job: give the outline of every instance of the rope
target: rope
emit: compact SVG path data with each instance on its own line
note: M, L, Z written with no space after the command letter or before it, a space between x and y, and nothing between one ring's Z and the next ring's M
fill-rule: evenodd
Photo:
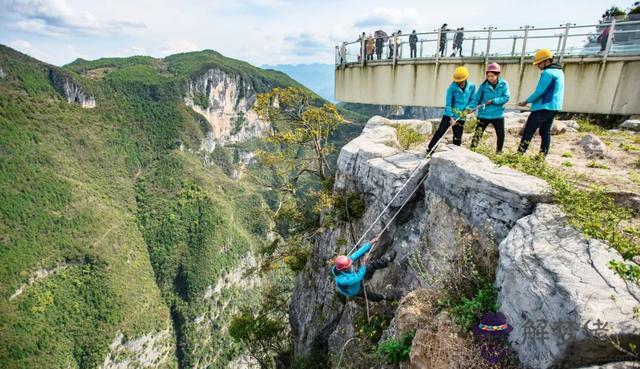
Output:
M420 162L401 187L385 207L358 240L347 254L350 255L360 244L378 222L409 183L413 177L418 172L431 156L445 135L444 133L436 142L432 148ZM400 211L416 190L424 180L423 178L400 208ZM465 117L470 114L485 106L485 104L481 104L467 113ZM460 117L450 122L447 130L458 122L461 117ZM381 235L389 226L390 222L389 221L386 227L378 234ZM398 214L399 210L394 217ZM373 248L369 252L374 248Z
M359 340L359 338L357 337L353 337L346 341L342 348L340 356L336 366L336 368L339 368L344 354L345 349L348 343L352 341L353 340Z

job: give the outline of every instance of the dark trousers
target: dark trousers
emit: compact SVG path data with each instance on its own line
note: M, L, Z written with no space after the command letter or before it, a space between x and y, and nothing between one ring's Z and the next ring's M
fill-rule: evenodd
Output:
M501 152L503 148L505 136L504 118L492 119L488 119L480 118L473 137L471 145L471 149L477 146L485 130L489 124L493 125L496 132L497 138L497 152Z
M412 58L416 58L417 56L417 45L415 44L410 44L410 57Z
M366 59L367 61L372 60L374 60L373 53L369 53L371 54L366 54Z
M542 140L540 152L546 156L549 151L551 143L551 129L555 115L557 114L557 111L545 110L540 110L536 111L533 111L529 116L525 125L524 133L517 152L525 153L537 129L538 130Z
M447 116L443 116L438 128L435 133L428 145L428 152L432 152L431 151L439 140L445 134L449 127L452 118ZM460 146L462 141L462 137L464 129L464 121L458 121L456 125L452 127L453 133L453 144Z
M439 49L439 53L440 51L442 58L444 55L444 54L446 46L446 40L442 41L441 41Z
M599 41L601 48L600 50L601 52L605 50L607 45L608 37L602 37Z
M389 54L388 58L391 59L394 57L394 47L390 46L389 47Z
M388 260L383 260L377 259L370 261L367 265L367 270L365 274L364 280L366 281L372 278L373 275L377 270L385 268L388 266ZM384 300L386 298L382 295L374 292L367 288L366 294L366 298L370 301L377 302ZM358 294L353 297L360 297L365 298L363 289L365 288L363 284L362 288Z

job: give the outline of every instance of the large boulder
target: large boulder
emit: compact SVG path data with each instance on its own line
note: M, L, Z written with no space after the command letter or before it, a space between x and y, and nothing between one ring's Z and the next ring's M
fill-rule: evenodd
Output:
M404 188L401 194L394 200L392 207L400 206L405 201L427 169L423 161L424 153L420 151L402 151L398 149L399 145L395 129L391 125L401 121L393 121L376 115L370 119L363 130L362 134L350 142L342 148L337 162L337 172L334 189L338 191L349 191L372 195L379 203L388 204L414 171L418 168L411 180Z
M627 130L631 131L640 132L640 119L630 119L625 121L621 124L619 128L623 130Z
M515 328L508 337L521 362L530 368L549 368L556 365L584 366L609 361L620 354L612 342L628 349L631 342L640 342L640 321L634 318L634 309L640 302L640 287L626 282L607 266L610 260L622 261L622 257L599 240L587 239L578 231L568 225L564 214L556 205L538 204L534 213L518 221L506 238L499 245L500 258L497 273L498 302L509 323Z
M551 201L550 189L547 183L539 178L533 177L506 167L499 167L484 156L455 145L448 145L446 149L435 154L430 162L425 188L445 199L448 205L462 213L476 229L490 229L494 239L498 242L504 238L518 219L531 213L536 203Z
M586 134L579 142L588 158L604 158L608 150L606 145L598 136L591 134Z

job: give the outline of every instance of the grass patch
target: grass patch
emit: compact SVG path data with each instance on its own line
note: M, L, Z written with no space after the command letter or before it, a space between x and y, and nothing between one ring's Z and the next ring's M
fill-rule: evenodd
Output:
M389 364L396 364L408 360L410 353L413 339L415 335L415 332L405 332L397 339L389 339L379 343L375 352Z
M572 158L573 156L571 152L564 152L562 155L563 158Z
M569 161L565 161L560 165L567 167L572 167L575 165L571 162Z
M406 125L398 124L391 124L392 127L396 129L397 137L401 147L406 150L410 149L413 145L421 143L426 140L426 135L422 134L418 132L412 128Z
M586 167L590 168L601 169L609 169L609 167L604 164L594 161L589 161L586 165Z

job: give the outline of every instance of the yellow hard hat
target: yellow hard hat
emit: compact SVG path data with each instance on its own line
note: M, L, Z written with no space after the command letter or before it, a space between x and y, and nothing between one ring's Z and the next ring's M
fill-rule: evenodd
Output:
M544 48L536 51L534 59L533 64L536 65L545 60L553 58L553 53L548 49Z
M466 67L460 66L462 67L458 67L454 70L453 77L453 81L456 82L461 82L467 80L469 76L469 71Z

